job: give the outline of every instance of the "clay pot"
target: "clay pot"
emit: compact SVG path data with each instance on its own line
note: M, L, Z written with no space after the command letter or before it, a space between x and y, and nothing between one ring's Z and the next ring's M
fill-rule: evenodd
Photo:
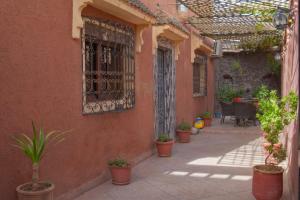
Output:
M191 131L176 130L177 135L178 137L178 141L181 143L189 143L190 141L190 139Z
M272 170L266 170L266 165L258 165L253 167L253 172L252 193L257 200L280 200L282 196L283 190L283 168L282 168L278 166L272 166Z
M212 120L212 118L204 118L204 123L205 127L207 127L211 126Z
M241 102L241 97L235 97L234 99L233 97L233 102L236 102L237 103Z
M131 173L131 167L130 165L126 167L119 167L109 166L112 178L112 183L116 185L126 185L130 183Z
M158 155L160 157L170 157L172 153L172 147L174 142L172 139L171 141L165 142L161 142L157 141L155 142L156 144Z
M24 189L29 187L33 184L31 182L20 185L16 188L18 199L19 200L53 200L53 191L55 187L54 184L47 182L40 182L41 185L45 185L45 188L37 191L31 191L27 189Z

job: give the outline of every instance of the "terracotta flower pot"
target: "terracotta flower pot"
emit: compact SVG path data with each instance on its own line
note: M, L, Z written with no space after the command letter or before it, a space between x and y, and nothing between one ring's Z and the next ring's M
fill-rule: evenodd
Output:
M179 142L182 143L189 143L190 141L190 139L191 131L176 130L176 131L178 138Z
M116 185L126 185L130 183L131 173L131 167L130 165L126 167L115 167L113 166L109 167L110 169L111 174L112 178L112 183Z
M207 127L211 126L212 120L212 118L204 118L204 123L205 127Z
M54 184L47 182L39 182L40 188L40 190L34 191L33 191L29 188L32 188L32 184L31 182L20 185L16 188L18 199L19 200L53 200L53 191L55 187Z
M233 97L233 102L238 102L236 103L241 102L241 97L235 97L234 99Z
M158 155L160 157L170 157L172 153L172 147L174 142L172 139L171 141L165 142L161 142L157 141L155 142L156 144Z
M258 165L253 167L253 172L252 193L257 200L280 200L282 196L283 190L283 168L282 168L278 166L274 166ZM269 167L271 169L266 169Z

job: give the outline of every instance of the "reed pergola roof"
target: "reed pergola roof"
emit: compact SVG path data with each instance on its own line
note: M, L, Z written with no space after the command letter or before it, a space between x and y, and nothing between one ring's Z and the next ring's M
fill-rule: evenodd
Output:
M210 37L216 40L221 40L227 43L234 42L233 47L238 41L243 42L247 40L260 40L267 36L280 35L280 31L276 30L271 21L265 19L259 14L251 12L247 12L247 10L258 10L262 11L280 8L285 9L289 8L289 0L177 0L196 14L189 18L186 23L190 24L200 31L201 35ZM259 32L257 29L258 23L260 27Z

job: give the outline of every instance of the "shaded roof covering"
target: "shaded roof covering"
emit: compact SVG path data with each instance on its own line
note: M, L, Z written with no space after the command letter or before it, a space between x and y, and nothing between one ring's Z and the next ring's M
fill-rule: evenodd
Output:
M248 11L255 10L259 10L262 12L268 10L275 10L278 8L288 8L289 4L289 0L177 0L195 13L195 16L189 18L187 22L199 30L202 35L210 37L217 40L232 40L233 46L237 43L238 39L240 43L249 40L261 40L261 38L266 36L280 34L281 32L276 30L270 19L266 20L261 14ZM258 25L260 26L259 31L258 30Z
M151 16L154 17L155 17L155 14L143 3L139 0L124 0L122 1L126 2L132 6Z

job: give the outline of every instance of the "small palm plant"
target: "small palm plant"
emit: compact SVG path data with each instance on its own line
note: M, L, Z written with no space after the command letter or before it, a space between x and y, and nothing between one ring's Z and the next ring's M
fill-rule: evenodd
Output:
M63 132L57 131L52 131L48 133L45 133L43 128L40 128L38 133L35 126L33 121L32 124L33 134L32 138L30 137L25 134L21 134L13 137L16 143L14 146L20 149L32 162L32 190L35 191L38 189L39 185L39 164L43 157L45 152L45 148L52 142L56 144L64 140L64 137L67 132L67 131Z

